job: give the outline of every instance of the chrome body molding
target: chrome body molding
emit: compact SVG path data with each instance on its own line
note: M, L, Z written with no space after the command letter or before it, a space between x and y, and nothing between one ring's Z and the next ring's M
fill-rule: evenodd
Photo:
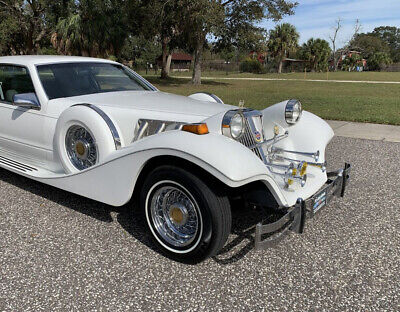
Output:
M25 172L37 171L37 168L30 166L27 165L7 157L0 156L0 163L20 171Z
M106 123L112 134L115 145L116 150L117 150L121 149L122 145L121 143L121 139L117 129L112 121L105 112L98 107L92 104L83 103L81 104L77 104L72 106L85 106L90 108L98 113L103 119Z
M149 83L149 82L139 75L134 71L128 67L126 66L122 66L137 78L141 83L147 87L152 91L158 91L158 89L156 87Z

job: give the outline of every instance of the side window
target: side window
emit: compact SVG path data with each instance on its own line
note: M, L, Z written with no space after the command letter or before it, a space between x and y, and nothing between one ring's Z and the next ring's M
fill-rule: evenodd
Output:
M27 69L24 67L12 65L0 65L0 101L10 102L11 103L15 94L26 93L33 93L35 92L31 78Z

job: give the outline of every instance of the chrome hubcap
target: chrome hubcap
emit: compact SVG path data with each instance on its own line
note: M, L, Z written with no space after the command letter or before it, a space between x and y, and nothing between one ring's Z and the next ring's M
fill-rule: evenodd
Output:
M79 170L83 170L92 166L96 163L98 155L97 154L97 148L93 138L91 135L84 127L75 125L71 127L67 132L66 137L66 148L68 157L73 165Z
M179 188L171 185L161 187L155 191L150 203L150 214L154 229L161 237L165 241L175 247L183 247L187 246L193 242L199 230L199 218L197 204L188 194Z

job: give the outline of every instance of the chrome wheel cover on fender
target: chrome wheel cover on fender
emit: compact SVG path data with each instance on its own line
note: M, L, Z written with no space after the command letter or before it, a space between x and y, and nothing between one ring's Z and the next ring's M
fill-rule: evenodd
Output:
M83 127L79 125L74 125L69 128L66 134L65 142L66 150L69 159L76 169L83 170L88 168L96 164L98 157L98 153L96 144L93 137L89 131Z
M202 223L201 214L196 201L190 193L181 185L173 181L161 181L154 185L148 193L146 201L146 215L148 223L153 234L160 243L167 249L174 252L179 253L189 252L195 248L200 240L202 232Z

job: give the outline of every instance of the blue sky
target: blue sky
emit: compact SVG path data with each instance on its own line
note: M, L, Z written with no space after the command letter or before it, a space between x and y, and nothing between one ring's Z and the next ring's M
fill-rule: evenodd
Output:
M295 11L295 15L284 18L281 22L288 22L295 25L300 34L300 44L312 37L317 37L325 39L329 41L329 36L334 31L332 30L336 19L341 18L343 22L343 27L338 37L337 43L339 47L345 45L349 40L354 32L355 20L359 19L362 26L361 32L367 32L371 31L378 26L395 26L400 28L400 0L296 0L299 4ZM274 22L267 20L261 25L269 30L275 26Z

